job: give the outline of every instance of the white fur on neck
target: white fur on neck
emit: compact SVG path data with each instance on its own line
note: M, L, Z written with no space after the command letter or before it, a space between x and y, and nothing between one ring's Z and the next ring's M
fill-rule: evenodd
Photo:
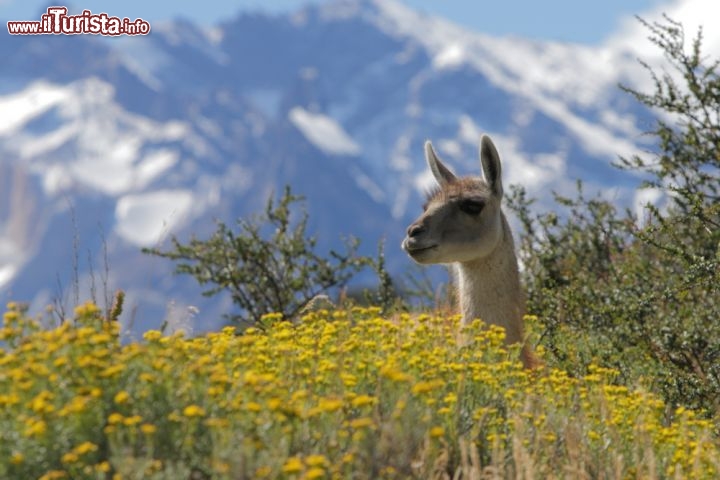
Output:
M506 329L506 342L511 343L523 341L522 322L522 296L516 257L510 229L503 214L502 223L502 238L491 255L477 260L453 264L458 285L458 296L463 318L463 324L468 324L478 318L487 324L499 325Z

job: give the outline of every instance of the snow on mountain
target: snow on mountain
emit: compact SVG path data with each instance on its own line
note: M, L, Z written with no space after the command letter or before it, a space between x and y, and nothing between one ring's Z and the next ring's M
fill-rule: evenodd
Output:
M163 190L142 194L123 195L118 201L115 212L116 224L116 231L123 239L137 246L151 246L160 240L164 232L175 232L189 211L194 199L192 192L184 190Z
M310 112L300 107L294 107L287 113L290 120L303 134L311 143L326 153L332 155L358 155L361 151L360 147L353 140L343 128L333 119L324 114Z
M647 12L639 12L639 16L648 22L662 20L663 15L681 23L683 27L688 48L690 47L690 41L694 39L699 29L702 29L703 43L703 49L705 53L714 58L720 57L720 30L716 28L714 23L720 16L720 3L703 0L673 0ZM635 18L628 18L622 24L604 43L604 48L612 51L623 52L630 52L633 57L641 58L651 65L663 65L663 53L656 46L647 40L648 32Z
M441 19L425 16L411 10L400 2L377 2L380 12L377 22L389 34L408 36L423 44L432 57L432 66L438 70L456 69L466 64L481 73L497 87L527 100L542 113L568 127L589 153L614 158L618 155L628 156L639 153L635 140L610 129L604 122L599 124L574 108L598 107L605 100L609 87L614 88L624 67L618 68L617 58L614 51L603 48L545 42L532 42L514 38L493 38L479 33L475 33Z
M311 227L321 248L338 248L344 234L360 237L364 253L372 253L384 237L389 267L397 274L410 268L410 262L397 246L407 225L417 213L425 190L434 184L423 159L422 144L428 138L458 174L479 174L477 144L481 133L490 133L501 151L506 184L520 183L547 208L553 191L570 193L576 178L586 179L587 187L630 207L657 198L653 192L636 194L637 179L610 166L611 160L650 148L644 135L652 115L617 88L618 81L643 86L647 76L635 59L657 56L638 24L623 27L603 44L593 47L487 36L411 10L395 0L350 0L308 7L289 15L242 14L208 30L186 21L165 22L146 37L107 39L91 37L0 37L0 51L6 60L0 85L0 297L30 301L36 309L67 291L74 280L83 292L98 288L98 263L108 263L107 288L125 288L137 329L157 325L164 314L182 316L189 304L200 309L202 318L217 318L231 308L227 297L205 299L192 279L173 276L170 262L138 253L141 246L165 246L170 235L206 237L214 228L215 218L229 223L263 209L267 196L289 184L307 199ZM699 0L676 2L670 12L702 20ZM710 52L720 52L718 35L707 31Z
M0 139L4 139L5 154L14 157L42 176L46 194L55 195L81 185L112 195L143 188L177 162L177 154L166 148L148 149L149 145L165 142L177 142L188 135L188 129L180 122L159 123L127 112L115 102L113 86L92 77L73 82L67 85L56 85L41 81L33 83L19 93L0 98L0 106L12 118L4 120L4 128L0 130ZM70 161L58 158L58 152L72 140L76 147ZM20 128L44 116L44 126L37 128Z
M28 121L67 98L68 93L66 88L49 85L44 82L37 82L21 92L16 93L0 98L0 111L4 113L0 118L0 136L6 136L16 133L18 129L22 128Z

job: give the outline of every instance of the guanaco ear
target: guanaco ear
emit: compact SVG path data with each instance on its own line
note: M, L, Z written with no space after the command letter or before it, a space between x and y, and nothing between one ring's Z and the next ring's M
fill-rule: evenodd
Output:
M457 179L455 175L445 166L437 156L429 140L425 142L425 150L426 160L432 172L434 177L441 186L455 182Z
M484 178L490 187L494 195L502 198L503 192L501 177L501 164L499 155L496 148L489 136L483 134L480 144L480 157L482 170Z

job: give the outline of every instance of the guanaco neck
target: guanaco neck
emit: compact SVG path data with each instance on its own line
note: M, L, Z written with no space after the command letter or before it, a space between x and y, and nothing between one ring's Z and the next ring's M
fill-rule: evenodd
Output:
M485 258L456 264L459 301L463 317L463 324L468 324L478 318L489 324L499 325L506 329L506 342L510 344L523 341L523 330L524 298L521 287L512 234L505 216L502 213L502 238L493 252Z

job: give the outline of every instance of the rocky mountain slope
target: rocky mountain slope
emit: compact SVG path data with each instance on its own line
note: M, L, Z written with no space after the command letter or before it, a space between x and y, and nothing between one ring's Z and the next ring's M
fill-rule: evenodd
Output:
M411 266L398 246L406 225L417 215L423 192L432 184L422 156L422 141L432 139L440 155L460 173L478 173L477 144L481 132L491 133L503 156L506 184L521 183L546 206L553 191L570 192L576 179L627 206L638 202L634 188L638 180L609 166L613 159L649 148L642 133L652 118L616 85L648 81L636 61L638 28L630 27L598 47L490 37L414 11L393 0L335 1L282 16L242 14L208 30L182 19L153 26L149 37L0 36L3 72L0 76L0 300L26 300L37 310L61 296L70 305L77 289L81 298L122 287L128 292L128 320L136 327L157 326L165 315L187 319L189 305L205 318L217 318L231 308L226 299L201 297L193 280L173 276L170 262L140 254L140 247L165 245L169 236L208 235L217 218L227 222L263 209L267 196L289 184L306 198L312 226L322 248L336 247L344 234L360 237L365 252L373 252L384 237L390 268L398 274ZM709 42L717 50L717 37Z

